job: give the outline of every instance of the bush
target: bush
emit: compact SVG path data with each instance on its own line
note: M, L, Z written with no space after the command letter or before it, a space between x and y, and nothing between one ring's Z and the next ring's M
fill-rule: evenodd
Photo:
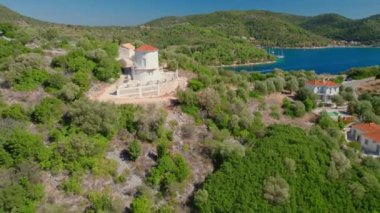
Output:
M170 185L177 182L181 182L185 180L189 175L189 167L187 163L183 157L179 155L169 156L171 155L163 155L159 160L157 166L153 168L147 179L149 183L155 186L160 186L163 191L166 191Z
M91 203L91 205L90 209L94 211L95 212L113 212L113 208L112 201L110 196L106 194L95 192L93 192L89 194L88 197Z
M36 106L32 114L32 120L35 122L39 123L52 124L59 121L63 113L63 104L59 99L53 98L45 98Z
M11 118L15 120L24 121L25 121L29 120L29 116L27 111L20 105L19 104L16 104L9 106L4 109L1 113L2 118Z
M193 137L195 133L195 126L192 124L185 124L181 126L181 133L182 137L186 139L190 139L193 138Z
M148 198L145 196L141 196L139 197L134 199L131 204L131 212L134 213L145 213L152 212L153 206L152 201Z
M264 182L264 198L268 200L270 202L274 204L283 204L289 201L290 195L290 191L288 183L283 178L279 177L268 177Z
M66 193L80 194L82 192L81 181L79 177L70 177L70 178L62 182L61 187Z
M256 91L261 94L264 95L266 95L268 93L267 84L265 82L261 81L256 81L255 84L255 91Z
M67 114L68 117L72 126L78 127L83 131L89 135L100 134L106 137L111 138L117 131L119 126L118 119L118 110L116 106L112 104L95 102L85 99L81 99L74 102L70 107Z
M19 91L30 91L35 90L38 86L42 85L45 81L49 79L49 74L44 70L33 69L31 70L27 70L22 73L20 77L16 78L14 89L18 90Z
M81 90L80 87L75 84L70 82L70 83L64 85L59 93L59 97L64 100L69 102L73 101L78 98L80 97Z
M139 141L135 140L133 140L128 149L130 159L133 161L137 160L137 159L141 154L141 146Z
M345 101L343 97L339 95L335 96L330 99L338 106L342 106L343 105Z
M188 87L192 89L193 91L197 91L201 90L205 87L203 83L200 81L196 79L191 79L190 81L189 79Z
M47 90L51 90L53 91L62 89L66 83L66 78L60 73L56 73L52 75L51 75L49 79L47 79L44 83L45 88L47 88Z
M105 58L104 60L103 58L95 68L93 72L94 72L94 76L99 80L103 81L107 81L111 79L115 79L118 78L121 72L120 66L118 62L111 58Z

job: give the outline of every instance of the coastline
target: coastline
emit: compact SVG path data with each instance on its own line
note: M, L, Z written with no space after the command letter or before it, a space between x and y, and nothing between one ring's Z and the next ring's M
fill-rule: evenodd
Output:
M276 49L302 49L300 50L304 49L306 50L315 49L323 49L340 48L380 48L380 46L370 46L366 45L360 46L341 46L338 45L334 46L323 46L307 47L273 47Z
M268 61L264 62L257 62L253 63L237 64L226 65L212 66L213 67L217 67L215 68L222 67L230 67L251 66L259 65L272 64L276 63L278 61Z

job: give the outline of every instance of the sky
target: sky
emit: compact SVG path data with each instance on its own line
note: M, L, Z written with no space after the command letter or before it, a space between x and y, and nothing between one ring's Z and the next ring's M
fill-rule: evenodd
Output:
M0 4L4 5L24 15L46 21L69 24L107 26L111 25L124 26L137 25L145 23L154 19L166 16L186 16L184 15L207 13L223 10L268 10L276 12L284 12L293 14L310 16L325 13L338 13L347 17L356 19L366 17L380 13L380 0L0 0Z

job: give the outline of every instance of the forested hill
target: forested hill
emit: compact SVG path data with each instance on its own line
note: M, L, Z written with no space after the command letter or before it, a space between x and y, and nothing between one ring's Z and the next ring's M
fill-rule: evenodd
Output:
M266 11L225 11L202 15L195 15L183 17L166 17L147 23L148 26L157 27L166 27L182 23L190 23L194 25L220 30L228 35L237 36L254 37L261 45L274 46L316 46L326 44L330 39L335 40L358 41L364 44L378 44L380 40L380 15L372 16L364 19L354 20L335 14L325 14L313 17L299 16L281 13L277 13Z

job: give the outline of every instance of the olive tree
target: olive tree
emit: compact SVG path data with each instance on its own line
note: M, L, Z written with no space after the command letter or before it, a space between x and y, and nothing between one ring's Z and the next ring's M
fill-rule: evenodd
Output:
M271 176L264 181L264 198L268 200L270 203L277 204L284 204L289 201L290 197L290 189L289 185L286 180L279 176L275 177Z

